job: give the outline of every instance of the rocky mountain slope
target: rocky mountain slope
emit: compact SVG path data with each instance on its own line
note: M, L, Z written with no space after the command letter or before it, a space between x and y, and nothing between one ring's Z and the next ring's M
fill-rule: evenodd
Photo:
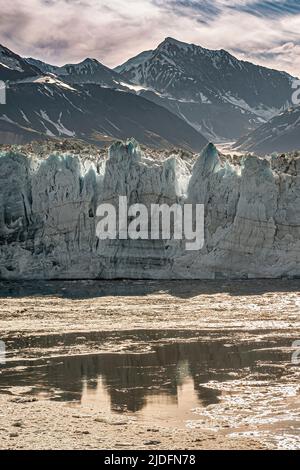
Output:
M40 70L35 66L30 64L24 59L10 50L0 44L0 80L5 81L10 80L14 80L23 79L29 77L37 76L40 74Z
M261 154L269 154L273 152L286 152L300 149L300 107L294 107L287 110L274 117L274 118L251 133L240 139L235 146L238 150L255 152Z
M118 73L122 74L125 80L129 80L138 85L148 88L148 91L142 91L148 98L170 109L182 117L209 138L217 138L228 139L237 138L255 128L271 118L290 103L291 99L293 78L284 72L280 72L239 60L224 50L213 51L191 44L187 44L167 37L154 51L147 51L128 61L115 69Z
M105 145L116 138L123 139L132 136L149 146L166 148L176 146L195 151L199 150L207 141L189 125L167 110L137 95L97 85L89 84L72 86L52 77L41 77L30 81L11 84L7 91L7 104L0 107L0 143L24 143L30 141L33 137L38 139L53 138L75 138L99 145Z
M300 157L287 155L269 160L248 156L241 162L221 157L211 143L199 155L187 160L179 153L170 156L143 154L135 141L113 144L107 157L95 155L90 159L79 149L45 150L42 158L32 150L20 147L2 149L0 159L0 277L4 279L110 278L173 279L204 279L278 277L296 277L300 275ZM128 203L144 203L149 209L152 203L205 204L205 245L200 251L186 251L184 240L99 240L96 236L97 208L100 203L118 204L118 195L127 196Z
M88 59L80 64L66 66L59 68L37 61L28 62L7 49L3 48L0 52L0 80L7 81L6 104L0 105L0 143L20 144L36 140L63 138L72 138L101 146L116 139L125 139L129 136L133 136L146 146L167 148L177 146L190 150L197 151L208 141L191 126L170 111L136 94L132 85L124 82L121 76L94 60Z
M197 151L208 141L238 141L238 149L262 152L291 150L299 146L297 135L298 126L297 110L289 111L290 101L294 90L292 86L294 79L290 75L239 60L224 50L214 51L191 44L184 43L168 37L155 50L145 51L114 70L110 69L94 59L87 59L77 64L68 64L60 68L32 58L24 59L5 48L0 48L0 79L8 82L8 104L0 106L0 142L5 143L23 143L50 138L68 137L102 146L115 139L124 139L133 136L144 145L165 148L176 145L189 150Z

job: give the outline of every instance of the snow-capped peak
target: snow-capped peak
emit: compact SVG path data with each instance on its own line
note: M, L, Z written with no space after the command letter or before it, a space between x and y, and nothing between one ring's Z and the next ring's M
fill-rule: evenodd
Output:
M101 69L105 69L106 67L104 66L99 62L95 59L90 58L86 58L86 59L79 63L75 64L66 64L65 66L61 67L57 70L59 73L59 75L68 75L72 73L81 74L94 73L95 70Z
M193 44L190 44L183 42L171 37L166 37L164 41L157 47L159 47L163 45L169 44L171 45L175 45L179 47L186 47L191 45Z
M240 60L224 49L216 50L210 50L194 44L189 44L168 36L156 49L150 52L140 54L116 69L123 77L124 81L128 80L139 86L155 91L159 96L163 98L162 105L176 113L199 131L206 132L207 138L218 137L223 140L232 136L247 133L252 129L281 110L284 105L291 100L291 77L278 71L269 69ZM157 96L147 94L147 97L157 101ZM226 114L231 115L232 119L224 120Z

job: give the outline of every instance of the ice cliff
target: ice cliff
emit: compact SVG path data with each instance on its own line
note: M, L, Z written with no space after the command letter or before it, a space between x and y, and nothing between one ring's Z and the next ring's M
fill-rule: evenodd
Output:
M99 155L89 159L75 151L53 152L44 158L16 147L0 151L0 279L71 279L86 278L90 279L117 278L164 279L171 278L218 279L224 278L293 277L300 276L300 159L296 156L275 156L263 159L252 156L244 157L242 161L221 157L211 143L194 159L183 158L179 153L165 158L156 158L143 153L134 140L112 145L106 158ZM119 195L126 195L129 204L138 202L149 206L153 203L203 203L205 207L205 246L201 251L186 252L181 241L121 240L100 241L95 235L97 220L96 213L98 205L105 202L117 204Z

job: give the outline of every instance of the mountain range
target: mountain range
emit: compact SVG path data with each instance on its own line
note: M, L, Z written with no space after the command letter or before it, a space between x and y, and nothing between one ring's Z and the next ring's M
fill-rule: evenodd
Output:
M239 149L255 151L283 151L289 144L300 148L300 140L297 136L298 120L293 121L293 138L285 137L291 133L291 116L297 115L297 108L291 114L292 85L295 79L286 73L270 69L237 59L225 50L212 51L193 44L187 44L167 37L156 49L144 52L112 70L95 59L88 58L77 64L67 64L61 67L49 64L33 58L22 58L5 47L0 46L0 80L7 81L7 105L0 106L0 139L2 143L19 143L48 138L75 138L102 146L115 139L122 139L132 135L143 144L154 147L169 147L176 146L197 152L209 141L236 141ZM274 130L275 138L270 138L270 125Z
M191 44L187 44L168 37L155 50L146 52L141 54L115 69L119 73L126 79L147 89L142 94L173 111L210 139L215 140L234 140L254 129L288 107L291 101L293 77L284 72L273 70L247 62L239 60L224 50L213 51Z
M53 74L61 78L66 81L74 84L79 83L90 83L102 85L104 86L115 87L121 83L122 79L120 75L102 64L98 61L96 59L88 58L77 64L67 64L61 67L51 65L32 58L27 58L26 62L42 71L45 74Z
M88 59L79 64L56 67L31 59L24 59L1 46L0 79L7 81L7 104L0 107L0 143L24 143L34 140L62 138L74 138L102 146L116 139L126 139L129 134L145 145L155 147L180 147L197 152L208 141L190 125L168 110L136 94L134 85L122 82L123 78L117 73L104 66L94 59Z

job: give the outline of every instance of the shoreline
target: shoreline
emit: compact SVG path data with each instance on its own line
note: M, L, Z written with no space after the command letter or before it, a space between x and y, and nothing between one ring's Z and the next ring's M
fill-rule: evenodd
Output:
M297 428L297 375L300 371L276 359L278 355L288 358L292 352L289 348L294 340L300 337L299 304L300 281L190 282L85 281L73 282L47 283L37 286L31 283L7 283L0 283L0 329L7 344L7 363L10 385L3 389L7 372L3 369L0 374L0 449L103 449L107 450L162 449L275 449L276 443L268 438L266 433L279 433L281 424L258 424L263 411L257 408L257 403L268 403L271 419L276 418L275 408L280 401L282 409ZM168 419L163 423L151 418L151 412L127 413L115 413L91 400L91 394L74 401L61 401L60 395L55 396L61 385L57 381L59 369L53 368L54 386L45 382L55 399L50 399L45 390L35 391L34 386L53 363L59 367L62 362L67 361L62 370L89 368L96 357L105 355L114 364L124 357L141 358L140 371L153 355L152 350L168 364L168 351L179 350L184 364L185 356L197 364L197 354L206 354L206 343L211 345L207 352L209 358L212 353L216 361L224 361L224 351L229 350L228 365L232 353L255 358L251 381L247 377L247 368L242 374L224 382L220 379L206 383L205 390L218 390L222 399L193 412L192 427L178 426L179 421ZM265 373L271 374L269 379L257 389L254 382ZM296 395L285 399L286 389L294 383ZM104 372L109 377L115 367L108 362ZM28 368L32 378L30 384L22 379ZM242 407L235 410L235 397L244 400ZM265 356L269 343L272 347L270 359ZM192 382L188 389L189 397L195 386ZM162 371L162 384L169 379ZM263 394L262 398L255 396L256 390ZM251 420L257 420L257 426L251 425ZM218 347L226 348L222 352L218 353ZM216 354L211 348L217 344ZM214 372L213 363L208 370ZM239 422L232 421L235 414ZM252 352L252 344L258 348ZM288 443L289 430L285 436ZM274 381L278 374L277 386ZM9 286L10 292L3 290ZM185 378L182 384L189 383Z

